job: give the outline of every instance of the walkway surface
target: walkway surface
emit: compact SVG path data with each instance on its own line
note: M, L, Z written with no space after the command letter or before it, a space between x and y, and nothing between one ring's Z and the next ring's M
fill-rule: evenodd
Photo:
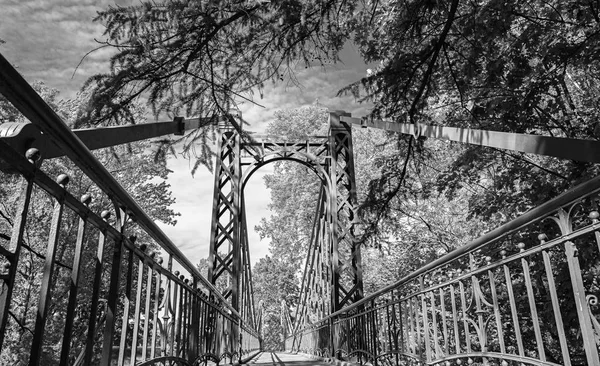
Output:
M249 362L250 365L263 366L304 366L323 365L327 365L331 366L331 364L317 359L312 359L302 355L292 354L281 352L264 352L256 358Z

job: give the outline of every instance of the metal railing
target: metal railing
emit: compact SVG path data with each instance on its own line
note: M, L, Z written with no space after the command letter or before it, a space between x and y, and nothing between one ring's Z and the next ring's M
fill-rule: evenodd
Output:
M600 198L600 177L597 177L534 209L506 224L438 259L374 294L339 311L288 338L285 349L363 363L391 365L599 365L600 325L600 225L598 209Z
M3 193L18 188L19 196L3 203L15 216L1 225L0 248L0 363L14 364L107 365L191 365L210 360L217 363L225 359L231 362L260 348L258 334L247 326L239 315L158 227L51 109L0 55L0 92L47 137L65 153L77 170L109 204L100 209L87 194L78 199L76 187L70 187L68 175L60 174L56 181L40 168L40 150L30 148L24 157L0 139L0 159L7 174L0 174ZM173 261L178 262L185 273L173 270Z

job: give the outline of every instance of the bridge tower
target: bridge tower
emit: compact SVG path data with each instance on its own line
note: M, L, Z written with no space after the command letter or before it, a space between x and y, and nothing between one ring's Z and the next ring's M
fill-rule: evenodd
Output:
M241 130L233 128L230 124L219 126L215 171L208 281L224 288L223 295L245 319L253 318L251 278L243 199L243 186L253 171L273 160L295 160L312 167L323 182L326 203L327 249L327 285L330 297L328 313L332 313L351 303L355 302L363 297L362 273L360 248L356 239L357 202L351 126L339 120L341 115L349 115L342 112L332 112L329 117L330 125L329 135L317 141L277 141L242 138Z

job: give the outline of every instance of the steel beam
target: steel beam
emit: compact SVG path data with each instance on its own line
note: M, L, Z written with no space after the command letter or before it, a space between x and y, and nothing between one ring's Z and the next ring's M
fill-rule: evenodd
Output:
M167 135L182 135L188 131L212 124L215 124L224 119L222 117L216 118L201 118L185 119L177 116L173 121L148 123L128 125L71 130L74 135L90 150L105 148ZM27 149L34 147L43 153L43 158L47 159L64 156L65 152L34 124L26 122L8 122L0 125L0 139L7 143L19 153L24 154Z
M403 134L441 139L474 145L490 147L573 160L596 163L600 163L600 141L525 134L441 126L418 125L380 120L373 120L341 116L340 121L351 124L396 132Z

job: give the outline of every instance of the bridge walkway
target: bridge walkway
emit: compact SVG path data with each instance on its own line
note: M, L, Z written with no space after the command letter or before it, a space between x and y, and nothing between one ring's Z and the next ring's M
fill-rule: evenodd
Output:
M281 352L264 352L248 363L249 365L262 366L319 366L330 365L332 364L320 359L311 358L304 355Z

